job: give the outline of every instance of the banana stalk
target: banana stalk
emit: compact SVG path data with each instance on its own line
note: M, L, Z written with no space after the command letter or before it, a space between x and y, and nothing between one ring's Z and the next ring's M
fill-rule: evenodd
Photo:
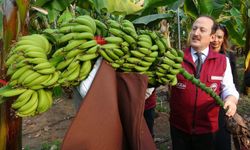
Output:
M192 75L189 73L183 68L180 69L180 75L181 73L184 77L186 79L190 81L202 90L204 91L212 97L213 97L217 104L221 106L222 108L224 105L223 100L220 98L221 97L216 94L218 93L215 93L212 89L208 87L198 79L197 79Z

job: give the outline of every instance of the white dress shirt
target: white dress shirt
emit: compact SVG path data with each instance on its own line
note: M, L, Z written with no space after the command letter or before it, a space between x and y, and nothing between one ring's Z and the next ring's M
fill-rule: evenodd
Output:
M235 85L233 81L232 71L231 68L230 63L228 57L226 57L226 69L224 73L223 78L221 82L221 98L224 100L227 96L231 95L235 97L236 97L237 101L239 98L239 94L235 87ZM202 51L201 50L202 56L202 62L204 63L205 60L208 55L209 50L208 46L207 48ZM192 47L191 50L191 54L194 62L195 62L197 58L198 59L197 55L195 54L196 52Z

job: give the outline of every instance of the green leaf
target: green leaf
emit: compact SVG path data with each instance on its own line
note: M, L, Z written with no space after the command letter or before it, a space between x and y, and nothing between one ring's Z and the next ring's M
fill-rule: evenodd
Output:
M197 8L193 1L189 0L185 0L184 5L184 9L185 15L186 13L189 17L193 18L191 19L193 20L199 16L199 13Z
M63 90L61 86L57 86L52 89L53 95L53 97L57 98L62 96L63 92Z
M210 15L216 19L219 17L222 12L225 5L226 0L197 0L198 2L199 9L200 13L200 15Z
M142 12L141 10L141 14L145 15L152 14L153 10L158 7L165 6L175 6L175 10L177 5L178 7L182 2L183 4L183 0L181 0L179 3L179 0L145 0L144 2L144 6Z
M133 21L134 24L142 24L147 25L149 23L157 20L160 19L160 20L166 18L171 18L174 16L171 14L152 14L154 15L150 15L142 17L141 17Z
M63 12L66 8L70 6L70 4L75 0L49 0L51 1L47 0L37 0L34 4L34 6L41 7L49 12L48 13L49 22L52 23L56 20L56 18L60 16L61 12Z
M57 22L60 26L61 23L69 21L71 18L72 20L73 15L72 14L67 7L65 11L64 9L64 11L59 17L57 21Z
M129 0L93 0L93 4L100 13L102 11L100 10L105 10L109 13L115 14L118 15L124 15L133 14L141 10L142 8L141 6L137 5Z
M237 28L235 24L230 20L227 21L223 23L226 25L226 26L229 32L229 37L231 38L229 38L232 42L232 43L243 47L245 43L245 41L242 34L240 34L237 30Z

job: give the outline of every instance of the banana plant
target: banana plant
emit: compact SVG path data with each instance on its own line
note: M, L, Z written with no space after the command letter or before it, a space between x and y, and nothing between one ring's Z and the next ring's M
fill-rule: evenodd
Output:
M241 11L242 10L246 7L246 1L242 0L199 0L195 1L195 0L188 1L186 0L184 3L184 12L185 12L187 16L189 16L191 20L193 20L200 15L204 14L212 16L217 22L222 23L226 25L228 29L231 42L236 45L243 47L246 39L244 38L238 38L241 37L245 37L245 33L244 18L241 16L245 16L245 12Z

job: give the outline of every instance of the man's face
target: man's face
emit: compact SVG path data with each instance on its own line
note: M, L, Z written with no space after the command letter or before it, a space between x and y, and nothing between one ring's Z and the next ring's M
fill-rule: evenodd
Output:
M190 43L191 47L192 47L197 51L201 51L208 47L213 38L213 34L212 36L211 31L213 25L213 21L209 18L205 17L199 17L193 24L192 29L190 35Z

